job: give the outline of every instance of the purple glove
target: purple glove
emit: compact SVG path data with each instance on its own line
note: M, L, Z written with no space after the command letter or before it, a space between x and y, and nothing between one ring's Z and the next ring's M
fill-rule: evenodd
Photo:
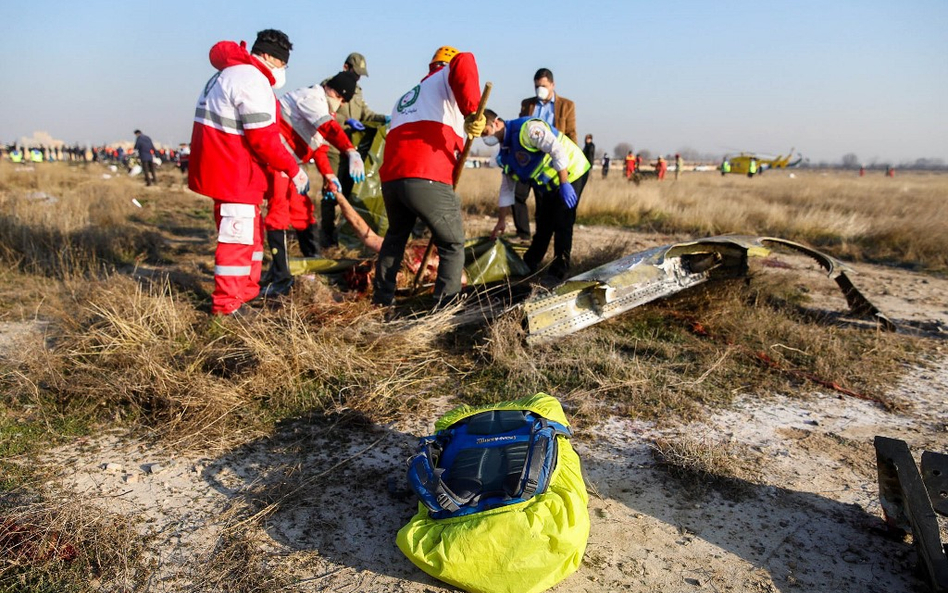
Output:
M571 209L576 207L578 201L578 197L573 186L569 183L560 184L559 191L560 195L567 207Z
M360 131L365 131L365 126L361 122L353 118L345 120L345 124L355 130Z

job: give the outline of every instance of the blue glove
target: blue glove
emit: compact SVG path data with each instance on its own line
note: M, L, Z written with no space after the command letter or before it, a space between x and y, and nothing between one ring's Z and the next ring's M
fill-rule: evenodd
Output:
M349 160L349 174L354 183L360 183L365 181L365 172L364 163L359 152L354 150L347 153Z
M361 122L355 119L351 118L345 121L345 124L349 126L353 129L359 131L365 131L365 126Z
M385 125L389 125L391 122L391 117L390 115L386 115L385 118Z
M578 202L578 197L573 187L570 183L560 184L559 191L560 195L567 207L571 209L575 208Z
M334 193L330 191L326 191L323 195L322 200L323 198L323 201L331 202L335 202L336 200L335 195Z

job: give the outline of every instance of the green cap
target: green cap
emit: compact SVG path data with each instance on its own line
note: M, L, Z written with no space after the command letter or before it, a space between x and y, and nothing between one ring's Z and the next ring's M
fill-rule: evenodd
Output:
M366 61L364 56L359 53L353 52L346 58L345 64L348 64L354 72L360 76L368 76Z

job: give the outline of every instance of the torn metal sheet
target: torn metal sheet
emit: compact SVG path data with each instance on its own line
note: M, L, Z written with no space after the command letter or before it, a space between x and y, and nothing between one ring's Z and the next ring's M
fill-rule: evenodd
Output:
M910 533L919 558L919 564L925 571L934 592L939 593L948 591L948 557L941 541L938 521L933 505L936 501L928 495L932 489L937 489L940 484L922 478L906 441L876 435L874 442L876 451L881 505L887 526L895 535L903 537ZM927 456L929 466L935 465L938 471L948 465L948 456L925 451L923 455L923 473Z
M662 297L668 296L704 282L713 277L738 277L747 274L747 260L749 256L766 256L771 252L767 245L780 245L800 252L814 259L841 288L853 314L874 319L887 329L892 330L896 327L858 291L846 275L847 267L841 261L803 245L780 238L728 235L657 247L627 256L569 279L550 293L532 298L524 303L528 326L527 342L538 342L570 334Z

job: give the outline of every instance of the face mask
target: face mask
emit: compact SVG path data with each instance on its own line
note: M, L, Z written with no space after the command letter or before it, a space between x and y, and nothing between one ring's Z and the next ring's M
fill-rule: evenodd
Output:
M489 147L495 146L499 143L499 139L494 135L490 135L482 138L482 142Z
M540 87L536 87L536 94L537 98L541 101L548 101L551 95L549 88L542 86L538 86Z
M254 56L269 69L274 78L274 83L271 85L274 90L278 90L284 86L286 81L285 76L285 66L278 68L258 56Z
M275 91L281 88L285 85L286 79L285 68L275 68L271 67L270 69L275 81L272 87Z
M327 96L327 100L329 105L330 111L334 113L338 112L341 105L341 101L339 98L331 97Z

